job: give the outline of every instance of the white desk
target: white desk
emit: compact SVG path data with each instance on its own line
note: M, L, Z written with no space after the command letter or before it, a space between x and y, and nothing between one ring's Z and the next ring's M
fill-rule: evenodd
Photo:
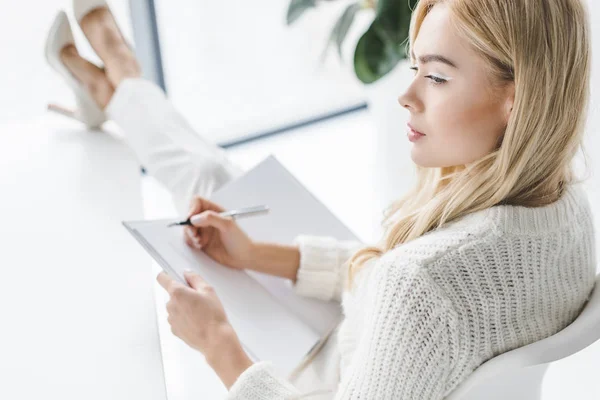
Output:
M3 328L0 332L0 376L10 378L0 385L0 398L127 399L217 399L226 394L225 387L200 355L171 334L164 305L168 297L155 281L159 268L121 225L121 220L173 216L174 212L169 195L150 178L141 178L133 153L114 136L84 130L81 124L56 116L46 115L30 122L5 125L0 128L0 181L2 185L0 243L10 244L3 249L4 273L0 282L0 302L3 306ZM311 138L325 144L309 154L277 151L278 155L312 189L324 193L323 200L342 217L354 216L351 228L364 233L369 220L365 199L369 199L373 191L366 191L351 198L340 198L340 188L330 184L340 178L364 182L366 171L359 163L344 175L342 169L354 156L348 153L326 171L322 171L333 143L321 142L332 135ZM261 160L275 148L247 146L245 152L231 151L232 157L247 169ZM366 133L348 142L361 145ZM277 138L291 144L289 135ZM350 117L342 126L356 121ZM339 183L347 189L350 182ZM370 158L373 152L363 149ZM309 168L308 159L316 163ZM160 338L157 333L157 313Z
M153 295L154 276L146 253L134 243L119 221L142 217L139 171L130 151L120 142L107 135L83 131L82 125L59 117L48 116L31 122L0 126L0 237L2 262L0 280L0 399L15 400L28 399L97 400L165 400L165 389Z

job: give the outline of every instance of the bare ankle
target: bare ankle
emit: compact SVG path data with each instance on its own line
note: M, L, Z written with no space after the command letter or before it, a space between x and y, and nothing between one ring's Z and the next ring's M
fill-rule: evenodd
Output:
M60 54L61 59L64 65L85 88L100 108L104 109L109 102L114 92L114 89L105 73L100 68L81 57L74 45L68 45L61 49Z
M60 54L61 59L64 63L67 58L71 56L75 56L79 54L76 48L73 44L70 44L65 46L61 49Z
M123 59L124 58L119 58L110 64L113 66L113 67L109 69L107 68L106 72L107 76L113 87L118 87L121 82L125 79L130 78L140 78L142 75L141 67L135 58ZM118 67L114 67L116 64Z

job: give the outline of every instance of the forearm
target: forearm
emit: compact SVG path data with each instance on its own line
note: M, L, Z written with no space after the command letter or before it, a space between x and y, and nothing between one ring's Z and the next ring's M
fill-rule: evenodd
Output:
M206 361L219 377L228 391L242 373L254 363L246 353L240 343L239 339L231 326L228 326L218 335L219 339L211 349L205 356Z
M289 279L295 283L300 263L300 253L298 247L293 245L285 245L263 242L256 243L253 257L247 268L253 270L264 273Z

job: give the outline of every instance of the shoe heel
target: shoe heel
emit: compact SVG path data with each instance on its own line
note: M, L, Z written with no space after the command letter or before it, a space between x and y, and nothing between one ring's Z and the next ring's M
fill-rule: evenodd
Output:
M85 105L88 103L85 99L77 96L76 100L78 104L78 110L73 110L54 103L49 103L47 106L47 110L63 116L71 118L84 123L90 129L99 129L106 120L105 114L103 112L99 112ZM81 110L87 110L87 113L82 113Z
M75 119L77 119L74 111L54 103L49 103L47 107L48 111L50 111L58 114L61 115Z

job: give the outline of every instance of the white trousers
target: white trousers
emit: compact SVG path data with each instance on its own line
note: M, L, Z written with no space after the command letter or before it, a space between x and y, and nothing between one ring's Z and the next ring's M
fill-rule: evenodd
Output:
M241 174L243 170L228 158L224 150L195 132L189 124L173 106L160 87L149 81L141 78L129 78L121 82L105 110L108 117L117 123L121 129L126 141L149 174L155 178L171 192L179 214L187 214L193 195L208 196L225 183Z
M160 87L149 81L141 78L130 78L124 80L117 88L105 111L110 119L116 122L121 129L126 141L149 174L155 178L170 191L178 211L181 215L188 214L192 197L196 195L207 197L224 184L242 174L243 170L229 159L223 149L207 140L197 133L174 107ZM291 383L305 393L314 392L315 396L307 396L306 399L332 399L339 380L339 368L340 356L337 346L337 328L312 361ZM198 112L209 112L203 109Z

